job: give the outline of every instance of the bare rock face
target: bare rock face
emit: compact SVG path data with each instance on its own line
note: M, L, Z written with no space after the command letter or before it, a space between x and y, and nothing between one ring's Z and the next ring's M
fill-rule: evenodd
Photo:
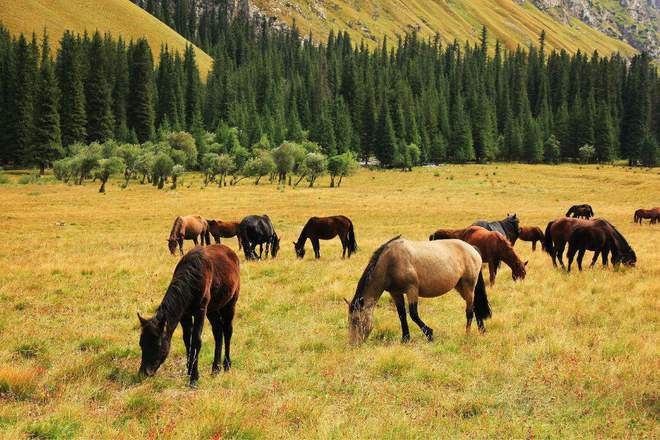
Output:
M609 35L626 41L639 50L645 51L655 59L660 61L660 0L619 0L615 3L595 0L529 0L543 11L566 23L573 17ZM526 0L517 0L522 4Z

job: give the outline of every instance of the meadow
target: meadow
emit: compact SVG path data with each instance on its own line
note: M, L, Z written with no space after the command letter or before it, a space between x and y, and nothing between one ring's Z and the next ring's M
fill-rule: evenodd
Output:
M658 355L660 305L660 225L633 225L633 210L660 203L660 171L610 166L537 166L493 164L419 168L412 172L363 170L343 181L341 188L329 188L326 176L317 188L286 188L244 181L234 188L201 187L200 176L186 175L175 192L134 183L122 190L119 180L109 182L107 195L98 194L98 184L74 186L53 182L19 185L14 174L0 192L0 438L73 438L645 438L658 437L660 359ZM497 219L516 211L523 225L544 226L574 203L591 203L597 216L609 219L628 239L638 256L637 268L597 269L567 274L552 268L549 256L525 242L516 243L516 251L529 262L527 279L514 283L506 266L499 272L496 286L487 289L493 312L486 335L464 333L464 302L457 293L420 301L420 316L435 330L435 341L428 344L418 328L411 324L411 343L401 345L399 319L387 293L375 311L375 329L365 345L354 348L347 344L347 305L372 251L395 234L423 241L437 227L463 227L480 218ZM151 316L162 298L178 259L167 252L166 240L175 215L194 213L210 218L239 219L248 214L269 214L283 242L277 259L241 263L242 286L234 327L231 372L212 377L213 338L207 321L203 334L199 389L188 389L180 330L174 334L172 353L153 379L141 380L136 375L140 360L138 312ZM355 224L359 251L353 258L342 261L340 241L321 242L321 261L313 260L310 243L305 260L297 260L292 245L309 216L347 214ZM237 251L235 238L223 242Z

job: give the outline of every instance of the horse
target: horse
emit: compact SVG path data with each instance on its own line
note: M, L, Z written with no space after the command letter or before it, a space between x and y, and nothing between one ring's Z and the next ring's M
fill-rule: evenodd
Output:
M463 230L457 230L452 234L447 234L447 238L434 238L438 240L452 239L455 238L466 242L477 248L482 258L483 263L487 263L489 268L490 282L490 286L494 285L497 272L502 260L511 268L513 280L524 279L526 275L526 268L527 262L523 263L514 251L512 246L506 238L498 232L490 231L478 226L472 226ZM434 236L438 237L442 237L442 233Z
M610 223L603 219L594 219L588 223L576 225L573 229L568 241L569 246L567 255L568 259L568 267L567 271L570 272L573 259L576 253L578 254L577 259L578 270L582 271L582 260L587 249L595 252L590 267L595 265L600 253L602 257L603 268L607 266L607 256L610 251L612 254L612 264L617 265L621 263L627 266L634 266L636 262L636 254L620 232Z
M643 219L650 219L650 223L653 224L657 223L658 220L660 220L660 207L657 207L649 209L639 209L635 211L634 216L634 222L641 225Z
M570 217L571 215L575 218L580 218L589 219L594 216L593 208L588 204L581 204L579 205L574 205L569 208L565 215L566 217Z
M235 236L238 238L238 242L239 250L241 250L242 246L240 238L240 222L238 221L207 220L209 233L213 236L216 244L221 244L221 238L230 238Z
M407 295L410 316L428 340L433 341L433 330L420 319L417 308L419 297L438 297L455 288L466 302L466 334L470 330L472 319L476 315L479 331L485 332L484 320L490 317L491 313L481 269L482 265L481 257L475 248L461 240L448 240L419 242L407 240L397 236L382 245L374 252L359 281L352 301L348 303L349 342L354 345L364 342L373 328L373 310L383 292L387 290L393 298L401 324L402 332L402 342L407 343L410 339L403 294Z
M197 247L188 252L177 264L171 281L164 297L154 316L147 320L138 313L141 328L140 345L142 353L139 374L145 376L153 376L166 359L170 350L172 336L179 322L182 327L187 356L187 373L190 379L190 386L195 387L199 378L198 362L202 341L202 334L205 314L211 324L215 341L215 351L211 374L218 374L223 340L225 345L224 372L231 368L230 348L233 331L233 320L240 289L239 257L229 248L223 245L213 245L205 247Z
M439 229L429 236L429 241L437 240L454 239L462 239L464 233L465 233L466 229Z
M297 257L302 259L305 255L305 244L308 238L311 242L315 253L315 258L320 258L320 250L319 239L324 240L330 240L338 235L342 245L342 258L345 258L347 251L349 259L357 250L357 245L352 221L347 216L339 215L340 216L322 217L311 217L305 225L297 241L293 243Z
M198 243L198 237L201 237L201 241L202 245L210 245L210 237L208 229L208 225L207 220L197 215L191 215L187 216L177 216L171 230L169 238L167 239L169 251L174 255L178 243L181 256L183 253L183 240L192 240L197 247Z
M280 247L280 240L269 217L265 215L260 216L256 215L251 215L244 218L239 225L240 237L246 260L256 260L262 258L263 249L263 245L266 244L266 256L267 258L270 250L273 259L276 257ZM260 250L258 257L255 250L257 244Z
M562 217L548 223L546 227L544 241L544 250L551 256L554 267L557 267L557 258L559 261L562 268L566 268L563 261L563 252L573 230L577 225L586 224L590 221L571 217Z
M519 235L519 220L516 214L508 214L505 219L498 221L492 221L478 220L470 226L480 226L488 230L498 232L508 239L512 246L514 245Z
M532 241L532 250L535 251L537 241L541 243L542 249L544 249L544 236L543 232L540 227L521 226L520 229L519 239L522 241Z

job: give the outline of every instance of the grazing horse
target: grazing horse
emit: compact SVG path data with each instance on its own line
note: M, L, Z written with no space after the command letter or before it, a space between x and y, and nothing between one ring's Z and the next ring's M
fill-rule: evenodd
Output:
M490 222L482 220L477 221L471 225L474 226L480 226L488 230L498 232L508 239L511 245L515 245L515 243L518 238L520 232L519 227L519 220L516 214L507 214L507 216L504 220Z
M660 207L656 207L649 209L639 209L635 211L634 216L634 222L641 225L643 219L650 219L650 223L653 224L657 223L660 219Z
M494 285L497 272L502 260L511 268L513 280L524 279L526 275L526 268L527 262L523 263L514 251L513 247L505 237L498 232L490 231L478 226L472 226L463 230L458 230L453 234L448 234L447 238L434 238L437 240L453 239L454 238L462 240L477 248L482 258L483 263L487 263L489 267L490 285ZM442 234L437 234L437 230L435 237L442 237ZM455 235L455 237L449 236L450 235Z
M200 216L196 215L188 215L190 216L177 217L174 222L168 240L168 248L172 255L175 255L175 251L178 243L181 256L183 253L183 240L192 240L197 247L198 243L198 237L201 237L201 243L208 245L210 244L210 236L208 230L208 224L206 220Z
M520 229L519 239L522 241L532 242L532 250L535 251L537 241L541 243L542 249L544 249L544 235L542 230L538 227L521 226Z
M612 264L617 265L621 263L627 266L634 266L636 262L636 254L620 232L610 223L603 219L595 219L585 223L579 224L574 227L570 235L568 242L569 247L567 255L568 259L568 267L567 271L570 272L573 259L577 252L577 261L578 269L582 272L582 262L584 255L587 250L594 251L594 255L590 267L594 266L598 260L599 254L602 255L602 261L603 267L607 266L607 261L608 253L612 252Z
M213 245L205 247L197 247L187 253L178 263L166 293L154 316L148 320L138 315L141 326L140 344L142 355L139 373L148 376L153 376L167 357L170 350L172 336L179 322L182 327L187 356L187 373L190 378L190 386L194 387L199 377L198 362L202 341L202 333L205 315L210 321L215 341L215 351L212 369L213 374L218 373L223 339L225 344L225 356L222 367L226 372L231 367L230 350L235 306L239 296L240 282L239 259L231 249L223 245Z
M563 261L563 253L566 245L574 228L581 224L586 224L590 221L571 217L561 217L559 219L549 222L545 231L544 248L545 252L551 256L554 267L557 267L557 259L558 259L562 268L566 268Z
M209 233L213 236L216 244L221 243L221 238L230 238L236 236L238 239L239 250L241 250L242 246L240 238L240 222L238 221L207 220Z
M385 243L374 252L358 283L354 297L348 305L349 339L352 344L360 344L367 338L373 327L373 309L385 289L390 293L395 303L402 330L402 342L408 342L410 337L403 294L407 295L410 316L430 342L433 338L433 330L420 319L417 309L419 297L438 297L455 288L466 302L466 333L469 331L475 314L480 332L485 332L484 320L492 316L481 271L482 260L476 249L468 244L459 240L450 240L419 242L402 239L398 236Z
M308 238L311 241L316 259L320 258L320 247L319 240L330 240L338 235L342 245L342 258L345 258L348 250L348 257L358 250L352 221L347 217L340 215L341 216L321 217L311 217L302 230L297 242L293 242L295 251L298 258L303 258L305 255L305 244Z
M571 216L575 218L581 218L588 219L594 216L593 208L588 204L581 204L579 205L574 205L569 208L565 215L567 217Z
M245 256L247 260L254 260L261 259L263 251L263 245L266 244L266 258L271 250L272 258L276 257L280 247L280 240L269 217L265 215L260 216L256 215L252 215L244 218L239 225L240 234L240 238ZM260 249L259 255L257 255L255 249L258 244Z
M439 229L429 236L429 241L437 240L454 239L462 239L464 233L465 233L466 229Z

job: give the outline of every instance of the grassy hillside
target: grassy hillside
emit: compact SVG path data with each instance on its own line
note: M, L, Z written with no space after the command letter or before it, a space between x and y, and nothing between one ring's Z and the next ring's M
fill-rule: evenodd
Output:
M627 54L635 53L634 49L626 43L607 36L575 19L571 19L568 24L563 24L538 9L531 3L520 4L512 0L367 0L358 2L350 0L337 0L333 2L319 2L315 0L306 0L294 2L281 2L277 0L254 0L255 4L269 15L278 16L290 25L294 19L300 28L307 32L311 29L315 35L324 38L331 29L348 30L356 40L380 40L384 34L393 37L411 29L417 29L424 35L431 35L439 31L445 41L455 39L477 41L483 23L491 30L491 37L501 39L510 49L520 45L526 46L532 41L536 41L541 30L546 29L547 43L550 48L564 48L573 53L578 49L591 53L596 48L602 55L617 51Z
M658 203L660 183L659 171L607 166L495 164L420 168L410 173L362 170L332 190L326 176L317 188L279 189L274 185L244 182L233 188L201 187L201 176L184 175L178 191L158 191L150 185L131 184L122 191L119 179L110 182L107 195L97 194L98 183L72 187L58 183L1 185L0 272L0 439L34 438L175 439L263 439L590 438L658 438L660 304L658 250L660 243L660 225L633 225L633 210ZM388 293L378 303L373 334L361 348L350 348L347 338L347 308L342 298L352 298L359 278L374 249L396 234L423 241L437 227L463 227L478 218L502 218L506 212L517 212L523 224L541 226L562 215L570 204L591 202L597 215L611 220L629 241L639 256L636 268L597 268L569 274L553 269L549 256L519 240L514 248L528 264L526 280L514 283L508 266L501 267L495 287L487 289L493 311L486 335L465 335L465 303L456 292L420 301L420 317L435 330L435 341L429 344L411 321L411 342L402 346L399 320ZM166 240L175 215L193 213L234 220L251 213L269 213L283 242L277 259L241 263L241 285L232 348L233 370L212 378L213 338L209 323L205 323L198 390L188 390L185 374L185 352L180 329L174 335L171 354L154 378L142 381L135 376L140 362L138 311L150 317L161 300L178 259L169 255ZM314 261L309 243L305 260L296 259L292 245L309 215L345 214L354 220L359 250L353 258L342 260L339 240L321 241L321 260ZM236 251L236 238L222 240Z
M0 20L11 31L17 33L22 32L27 33L36 32L40 34L46 26L52 40L58 40L65 30L71 30L79 32L98 30L102 32L109 32L116 36L120 35L126 39L147 38L156 59L161 44L165 44L174 49L183 52L187 41L173 30L128 0L0 0ZM212 59L198 47L196 52L201 74L204 79L211 67Z

